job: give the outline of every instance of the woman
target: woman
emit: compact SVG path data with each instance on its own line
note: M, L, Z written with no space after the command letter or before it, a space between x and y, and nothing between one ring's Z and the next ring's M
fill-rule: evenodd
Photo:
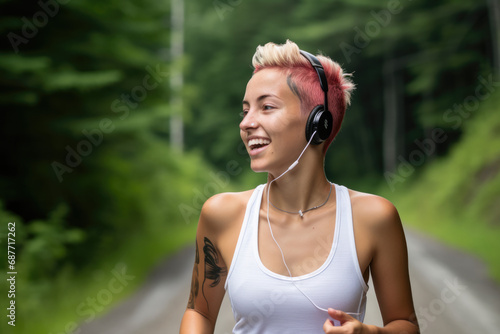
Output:
M224 293L228 291L236 322L233 333L418 333L418 325L415 317L409 280L405 239L398 213L390 202L380 197L351 190L329 182L324 174L324 161L326 150L338 132L354 86L338 64L323 56L316 57L300 50L296 44L288 41L283 45L269 44L258 47L253 59L254 73L247 85L244 98L240 134L250 156L252 171L268 173L268 183L250 191L218 194L209 199L202 208L196 238L196 255L189 301L181 325L180 333L212 333ZM383 329L363 323L367 287L370 271L384 323Z

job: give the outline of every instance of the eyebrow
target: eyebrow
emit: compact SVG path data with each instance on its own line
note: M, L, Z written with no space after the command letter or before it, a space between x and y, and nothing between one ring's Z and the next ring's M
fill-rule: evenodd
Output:
M279 97L273 94L264 94L266 95L262 95L257 98L257 102L259 102L269 97L274 97L279 99ZM244 100L242 102L243 105L250 105L250 103L248 101Z

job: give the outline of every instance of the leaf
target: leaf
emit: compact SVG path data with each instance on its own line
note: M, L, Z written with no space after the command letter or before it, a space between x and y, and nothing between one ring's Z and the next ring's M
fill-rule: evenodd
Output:
M72 70L67 70L56 73L53 73L45 79L44 85L45 91L54 91L72 89L74 88L84 90L101 88L117 82L122 78L122 73L117 70L111 70L91 72L79 72Z

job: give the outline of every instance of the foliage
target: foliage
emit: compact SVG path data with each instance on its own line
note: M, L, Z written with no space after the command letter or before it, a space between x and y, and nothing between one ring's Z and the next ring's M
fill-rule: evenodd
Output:
M500 92L496 92L485 101L477 112L477 117L466 121L464 125L465 130L461 141L452 147L448 156L434 161L427 166L424 171L401 186L393 193L386 188L381 191L396 203L401 212L403 220L411 226L436 236L451 245L465 249L485 260L491 274L496 280L500 282L500 260L499 253L495 251L500 235L500 158L500 120L496 114L500 100Z
M193 190L209 181L203 170L204 163L195 153L181 154L170 149L168 142L168 97L169 63L165 53L170 36L167 28L170 8L159 2L134 1L125 3L115 1L103 3L94 1L22 3L4 0L0 5L2 39L0 43L0 129L0 148L4 155L0 169L0 198L4 206L1 211L2 226L12 220L17 221L16 250L16 269L23 274L18 276L18 319L38 319L47 316L42 305L52 305L55 314L65 306L60 297L65 286L75 289L73 281L94 271L116 250L127 250L132 241L150 239L155 247L146 260L136 259L150 266L153 260L179 246L180 236L195 219L185 220L178 207L183 203L192 204ZM68 307L73 312L82 295L73 293L76 304ZM86 284L83 277L79 284Z
M2 119L2 133L1 148L8 158L3 161L0 195L10 210L21 214L27 225L28 239L67 239L83 248L98 249L107 238L94 238L104 230L110 231L136 224L137 220L143 219L146 209L137 205L150 190L140 184L131 167L143 162L132 160L166 151L158 147L162 141L161 121L168 112L168 106L165 102L166 65L159 52L168 37L168 32L158 33L164 30L162 19L169 11L153 2L144 7L142 2L130 2L122 6L118 2L102 4L90 1L83 1L57 5L48 9L35 1L28 5L7 0L2 5L2 15L5 23L2 27L2 34L10 37L2 40L2 50L0 54ZM55 257L83 261L86 257L74 252L53 249L47 251ZM153 176L165 164L157 159L142 166L154 167ZM118 183L125 180L137 188L122 192ZM44 240L24 249L29 253L45 247ZM153 127L158 135L145 139L144 133L152 132ZM46 13L47 23L41 26L40 13ZM11 37L23 38L28 42L16 44ZM149 75L148 87L144 86ZM127 152L124 145L130 145Z

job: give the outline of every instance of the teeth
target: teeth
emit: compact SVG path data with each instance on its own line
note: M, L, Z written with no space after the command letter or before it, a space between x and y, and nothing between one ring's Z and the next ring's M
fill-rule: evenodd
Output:
M249 140L248 145L251 147L257 145L266 145L270 144L270 140L264 139L258 138L260 139L253 139Z

